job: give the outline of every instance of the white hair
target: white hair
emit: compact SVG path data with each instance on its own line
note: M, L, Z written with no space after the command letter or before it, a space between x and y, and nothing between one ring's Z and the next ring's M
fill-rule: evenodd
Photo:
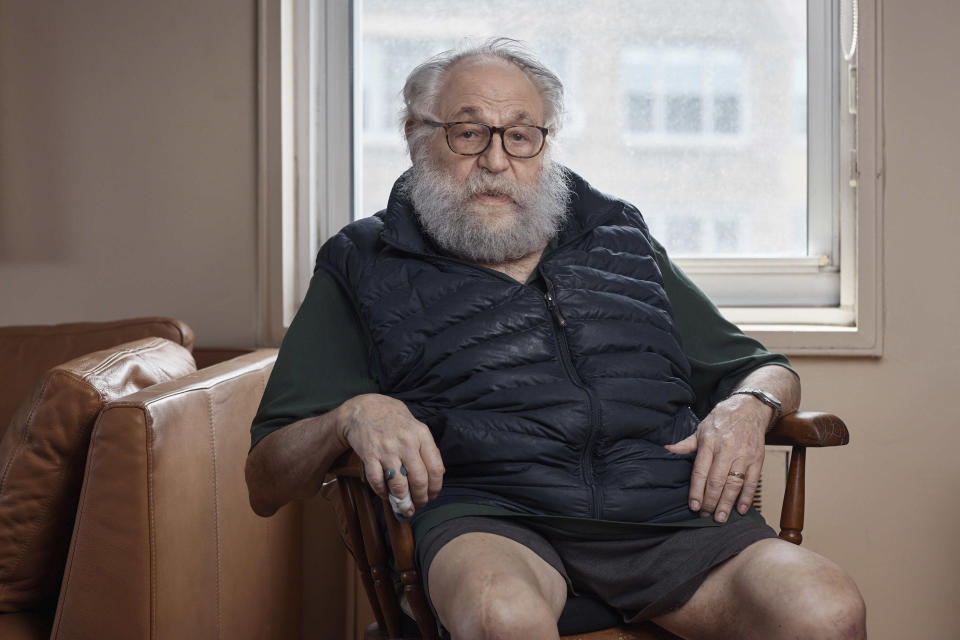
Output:
M419 145L424 142L436 130L422 125L417 126L417 122L424 119L436 119L433 111L446 74L455 63L466 58L479 58L483 60L503 60L521 69L538 89L546 105L546 119L545 126L553 132L559 130L563 113L564 92L561 80L548 68L520 41L503 37L488 39L477 45L467 45L457 49L444 51L430 58L415 68L408 76L403 88L404 109L401 114L401 126L405 129L408 145L412 156Z

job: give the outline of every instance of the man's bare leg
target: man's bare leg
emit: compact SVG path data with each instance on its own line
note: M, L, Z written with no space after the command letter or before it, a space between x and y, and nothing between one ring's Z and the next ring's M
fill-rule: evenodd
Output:
M815 553L779 539L767 539L752 544L738 555L715 568L690 600L680 608L653 620L658 624L684 638L816 638L820 640L847 638L865 638L865 606L859 591L850 577L831 561Z
M442 547L430 565L428 579L429 594L442 624L448 629L454 639L493 638L558 639L557 622L566 601L567 585L560 573L530 549L509 538L485 532L474 532L458 536Z

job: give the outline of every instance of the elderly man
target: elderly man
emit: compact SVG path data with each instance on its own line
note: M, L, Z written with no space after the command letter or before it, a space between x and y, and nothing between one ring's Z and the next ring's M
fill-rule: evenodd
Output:
M779 539L750 507L760 474L765 430L778 415L797 410L801 388L785 357L769 353L726 321L655 243L636 207L600 193L551 159L551 140L562 112L562 87L558 78L515 42L501 39L467 50L442 54L417 67L406 80L404 125L413 167L398 180L384 212L349 225L322 247L310 291L288 332L254 424L246 474L252 507L265 516L292 499L315 494L331 462L350 447L358 453L373 491L392 495L400 517L412 518L419 562L434 612L455 638L553 638L569 592L590 594L616 609L627 622L649 619L683 637L778 638L863 637L864 604L852 580L833 562Z

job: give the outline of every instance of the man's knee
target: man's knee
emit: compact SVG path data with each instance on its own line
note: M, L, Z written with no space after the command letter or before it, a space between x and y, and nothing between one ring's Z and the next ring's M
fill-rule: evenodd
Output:
M459 591L468 598L458 609L454 619L442 621L455 639L558 638L556 616L548 602L527 583L511 575L497 572L481 572L477 575L470 577Z
M789 629L799 637L830 639L852 639L865 637L865 603L853 579L832 561L817 554L788 544L768 541L754 559L760 562L749 572L756 580L756 569L766 572L764 589L780 595L772 598L773 615L781 629Z
M825 572L820 578L802 586L803 592L798 599L798 611L800 615L797 624L805 630L804 637L831 639L858 639L866 637L866 610L864 601L854 581L836 566L833 571Z
M456 537L438 552L429 569L428 581L430 597L443 625L457 638L558 638L556 623L566 597L566 584L560 573L530 549L511 539L487 533L473 532Z

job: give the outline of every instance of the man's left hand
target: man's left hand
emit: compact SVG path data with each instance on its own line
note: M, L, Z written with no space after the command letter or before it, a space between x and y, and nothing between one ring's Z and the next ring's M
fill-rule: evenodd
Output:
M664 447L673 453L684 454L696 452L690 486L689 503L690 509L703 515L712 513L716 522L725 522L735 502L739 513L744 515L751 505L760 477L764 455L765 432L773 416L773 409L750 395L738 394L718 403L699 425L696 432L684 440Z

